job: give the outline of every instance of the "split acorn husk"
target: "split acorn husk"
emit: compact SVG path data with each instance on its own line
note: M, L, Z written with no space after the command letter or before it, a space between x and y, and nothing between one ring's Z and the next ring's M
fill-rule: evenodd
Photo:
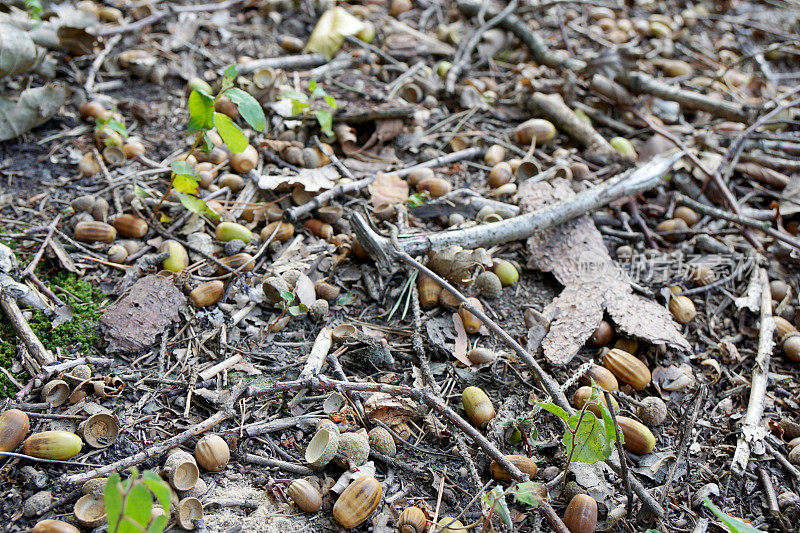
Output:
M424 533L427 525L427 519L425 513L418 507L408 507L402 511L398 519L397 528L400 533Z
M346 488L333 506L333 518L346 529L354 528L368 519L377 508L381 501L382 495L382 488L378 480L371 476L364 476L355 480Z
M194 520L198 520L203 518L203 506L199 499L194 497L188 497L181 500L178 504L176 513L178 524L184 529L191 530L195 530Z
M116 417L110 413L100 412L94 414L88 419L82 422L78 427L78 434L83 438L86 443L95 448L104 448L109 446L115 442L119 432L119 423Z
M188 452L178 449L174 449L168 456L164 464L163 473L171 484L175 489L184 491L192 489L195 485L199 477L199 470L195 459Z
M485 426L495 415L495 410L491 401L487 394L480 388L473 386L469 386L462 392L462 403L467 414L470 419L476 426L481 427Z
M647 366L640 360L631 354L618 348L614 348L605 355L602 365L612 372L616 378L631 385L635 390L640 391L647 387L651 380L651 373Z
M230 450L226 441L217 435L206 435L199 440L195 448L195 456L197 463L207 471L216 472L220 471L226 467L230 459Z
M286 490L286 493L292 500L302 511L311 513L316 512L322 507L322 497L320 491L310 482L306 479L297 479L290 484Z
M11 409L4 412L0 417L0 451L7 452L13 452L24 440L30 428L29 419L26 413L17 409Z
M27 438L23 444L23 453L38 458L45 459L66 460L71 458L78 454L82 449L83 443L80 437L76 434L65 431L57 430L36 433Z
M524 455L506 455L505 457L515 466L524 473L529 475L531 477L535 476L538 470L536 463L530 458ZM508 482L513 479L510 473L506 470L495 460L493 460L490 465L490 471L493 478L499 481Z
M594 533L597 522L597 503L591 496L584 494L576 494L569 503L565 512L563 521L571 533Z

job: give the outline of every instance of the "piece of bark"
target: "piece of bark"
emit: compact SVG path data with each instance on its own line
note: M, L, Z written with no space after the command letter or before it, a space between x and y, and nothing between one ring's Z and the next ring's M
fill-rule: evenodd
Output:
M665 343L676 349L689 350L690 346L665 308L657 303L633 294L627 274L611 259L600 233L589 216L584 215L528 238L529 262L530 266L553 274L565 287L561 294L543 310L550 320L550 330L542 342L545 357L553 364L562 365L568 363L603 319L604 309L611 316L619 331L628 336L657 344ZM519 204L524 212L530 212L552 203L567 200L575 195L566 179L558 178L549 182L523 183L519 191Z
M126 295L108 307L98 321L108 344L107 353L135 353L154 345L159 334L179 318L178 310L186 304L186 298L169 279L156 275L149 275L138 280Z

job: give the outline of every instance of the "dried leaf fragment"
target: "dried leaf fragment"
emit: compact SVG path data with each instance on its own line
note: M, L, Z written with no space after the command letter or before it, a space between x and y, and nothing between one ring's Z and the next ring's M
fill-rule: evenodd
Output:
M475 281L471 278L471 273L475 267L489 268L493 264L487 250L480 248L473 250L466 250L456 244L440 250L428 252L428 267L435 272L449 281L465 285L470 285Z
M388 205L405 202L409 196L409 186L406 181L394 174L389 174L378 172L374 181L370 184L369 189L373 206L376 207L383 205Z

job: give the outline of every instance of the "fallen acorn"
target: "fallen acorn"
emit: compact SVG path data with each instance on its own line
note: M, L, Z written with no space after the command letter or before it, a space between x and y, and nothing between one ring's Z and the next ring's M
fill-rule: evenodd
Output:
M99 173L101 169L99 164L96 158L93 153L89 152L85 154L78 163L78 169L81 174L88 176L93 176Z
M121 236L131 238L141 238L145 236L149 228L148 223L143 219L131 214L121 214L114 219L113 224L114 227Z
M613 338L614 334L613 326L607 320L602 320L589 339L589 344L595 347L600 347L608 345Z
M670 297L669 306L668 306L671 313L677 322L681 324L685 324L691 321L696 315L696 310L693 301L688 297L681 295L674 295Z
M477 333L479 330L482 324L481 320L476 316L466 309L462 303L459 307L458 313L464 326L465 331L470 334ZM475 298L468 298L467 300L476 308L481 311L484 309L480 301Z
M501 162L505 159L506 151L505 147L498 144L494 144L487 149L484 155L484 161L487 165L494 166Z
M700 216L696 212L690 208L685 206L679 206L674 209L673 216L674 218L683 220L686 223L687 227L691 227L695 224L700 220Z
M117 263L120 264L125 261L129 254L128 250L124 246L119 244L115 244L110 247L107 253L108 260L113 263Z
M168 240L163 242L159 248L159 252L163 253L166 252L169 254L167 258L162 261L162 268L163 268L171 272L179 272L186 268L189 264L189 259L188 254L183 245L176 241L172 240Z
M616 419L624 438L624 447L628 450L636 454L648 454L654 449L655 443L655 437L651 431L643 424L631 418L623 416L617 416Z
M235 171L241 174L245 174L254 169L258 164L259 158L257 150L249 144L242 153L232 153L230 156L230 165Z
M334 504L332 513L335 520L346 529L351 529L361 524L369 518L379 505L382 497L382 488L378 480L371 476L365 476L357 479L348 486Z
M593 390L591 386L582 386L577 389L573 395L572 402L576 409L582 409L586 405L586 409L600 419L603 417L602 410L597 402L599 401L608 408L609 407L605 399L604 394L600 394L597 401L590 401ZM619 412L619 406L616 400L611 396L613 412Z
M503 287L511 286L519 280L519 273L515 266L508 261L501 259L494 259L492 266L492 270L500 281Z
M530 458L524 455L506 455L505 458L521 471L531 477L535 476L538 470L536 463ZM493 478L499 481L508 482L513 479L510 473L505 470L496 460L493 460L490 465L490 471Z
M465 411L470 419L476 426L481 427L485 426L495 415L495 410L489 397L482 389L474 386L469 386L462 392L462 403Z
M612 372L616 378L631 385L635 390L640 391L647 387L650 382L652 376L650 371L644 363L630 353L620 349L614 348L607 353L603 360L603 366Z
M38 522L33 528L32 533L80 533L79 529L69 523L53 519L46 519Z
M314 219L310 219L305 222L304 225L313 235L322 239L327 240L333 236L334 232L333 227L329 224L325 223L320 220Z
M146 149L142 142L134 139L129 138L122 147L122 151L126 158L131 159L144 155Z
M420 306L424 310L428 310L432 309L438 305L440 295L442 291L442 287L431 278L423 274L419 274L417 280L417 288Z
M325 300L332 303L339 295L341 291L340 288L323 280L317 280L314 284L315 293L318 298Z
M23 453L30 456L43 459L66 460L71 458L78 454L82 449L83 443L80 437L76 434L65 431L57 430L34 433L23 442Z
M514 174L509 164L505 162L500 162L495 164L490 172L488 181L489 187L496 188L509 183L513 180Z
M787 358L796 362L800 362L800 333L796 332L790 332L782 337L781 342L782 349Z
M113 241L116 237L116 229L112 226L103 222L93 221L84 221L78 223L75 227L74 232L74 236L77 241L88 243L100 242L109 243Z
M566 509L563 521L571 533L594 533L597 522L597 503L591 496L584 494L576 494L571 500Z
M435 172L430 168L424 167L413 170L408 176L407 180L410 185L416 187L418 183L426 179L435 178Z
M523 145L530 145L535 138L537 145L544 143L555 137L556 129L552 122L542 119L534 118L526 121L518 125L514 131L514 138L517 143Z
M252 238L252 233L249 229L242 225L234 222L222 222L217 225L215 232L217 239L223 242L227 242L234 239L238 239L248 244Z
M79 112L81 117L85 120L89 118L93 118L95 119L107 116L109 112L99 101L85 101L79 107Z
M427 519L424 512L418 507L408 507L402 511L398 519L397 528L400 533L424 533L427 526Z
M435 530L439 533L463 533L466 529L461 521L457 520L454 517L446 516L439 520L436 526Z
M223 280L211 280L200 285L191 291L189 297L190 300L195 307L200 308L206 307L216 303L223 297L225 288Z
M217 182L220 187L227 187L233 192L239 192L244 188L245 184L244 180L240 175L228 173L219 178L218 182Z
M285 491L287 495L302 511L311 513L316 512L322 507L322 497L319 490L312 483L305 479L297 479L290 484Z
M593 380L598 386L604 390L611 392L617 391L619 387L617 379L611 371L604 367L596 365L591 365L579 381L590 386Z
M609 140L609 145L625 157L632 160L638 160L638 155L632 143L627 139L623 137L614 137Z
M4 412L0 417L0 451L7 452L13 452L24 440L30 428L29 419L26 413L17 409L11 409Z
M793 324L784 318L776 315L773 319L775 323L777 333L780 340L786 335L790 333L796 332L797 330Z
M666 404L661 398L654 396L649 396L640 401L637 407L637 414L644 424L648 426L660 426L666 419L668 414Z
M470 362L474 364L484 364L492 362L497 359L497 353L487 348L478 347L474 348L467 353L467 357Z
M275 221L266 225L260 232L261 240L266 241L272 236L273 240L280 242L285 242L293 236L295 229L293 224L281 221Z
M502 293L502 284L497 275L490 271L483 271L477 276L475 285L481 296L490 299L498 298Z
M195 457L198 464L207 471L216 472L223 470L230 459L230 450L226 441L217 435L206 435L199 440L195 447Z
M423 191L427 191L431 198L438 198L452 192L452 185L445 179L437 177L431 177L420 180L416 185L416 189L421 192Z
M243 252L219 259L219 262L227 266L231 269L236 271L240 269L241 272L245 272L252 271L255 266L255 262L252 255L246 252ZM227 270L219 266L216 274L221 275L227 273Z

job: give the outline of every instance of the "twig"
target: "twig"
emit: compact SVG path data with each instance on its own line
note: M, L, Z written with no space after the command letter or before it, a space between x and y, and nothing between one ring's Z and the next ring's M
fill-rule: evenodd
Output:
M263 457L255 454L246 453L243 457L244 461L253 464L280 469L280 470L299 475L306 476L314 475L314 471L310 468L305 466L296 464L281 460Z
M87 94L92 94L97 73L105 59L122 38L121 33L111 38L105 45L104 49L97 54L87 74L84 88Z
M207 12L223 10L236 6L244 2L244 0L228 0L218 3L180 6L174 6L167 4L168 9L155 12L149 16L129 24L103 29L97 32L99 36L106 36L137 31L147 26L154 24L171 15L187 12Z
M21 277L27 277L31 275L40 261L47 246L55 231L57 225L61 217L61 213L59 213L47 227L47 233L41 245L34 256L26 267L21 273Z
M695 399L694 406L691 417L686 419L678 450L678 454L672 466L669 471L659 499L659 503L663 504L669 494L672 482L675 474L685 452L687 451L690 438L699 413L700 407L707 391L707 387L703 385L698 392Z
M239 73L246 74L262 69L301 70L320 66L326 63L326 58L320 54L302 54L296 55L257 59L252 60L239 66Z
M612 419L617 437L615 443L619 459L626 496L626 514L629 519L632 511L633 497L625 452L622 448L620 437L621 431L612 407L609 412ZM603 390L606 405L610 407L614 404L610 392Z
M64 465L77 466L99 466L93 464L77 462L78 461L68 461L62 460L48 459L30 456L25 454L17 453L12 452L0 451L0 456L12 457L22 459L28 460L36 462L48 463L52 463Z
M766 270L760 269L760 276L762 288L761 297L759 339L758 351L752 373L751 382L751 388L747 411L742 426L742 434L738 439L731 466L732 472L738 476L742 476L747 468L752 447L763 441L763 434L764 430L761 426L767 387L769 379L769 367L772 350L774 345L773 334L775 330L775 323L772 315L771 298L771 291Z
M44 347L24 317L15 300L0 289L0 307L12 325L19 338L22 340L27 350L30 355L40 367L53 364L56 360L52 353ZM39 369L28 369L31 374L38 373Z

